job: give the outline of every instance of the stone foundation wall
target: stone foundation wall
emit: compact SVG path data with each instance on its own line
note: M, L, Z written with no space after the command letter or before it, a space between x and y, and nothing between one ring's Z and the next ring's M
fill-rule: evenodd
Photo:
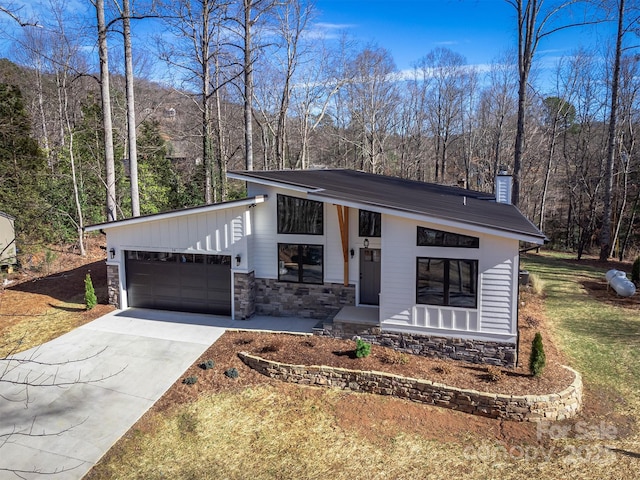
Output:
M114 306L119 309L122 308L120 296L119 269L118 265L111 264L107 264L107 279L108 301L109 304Z
M267 360L242 352L240 356L244 363L266 376L284 381L306 385L329 387L360 392L388 395L486 417L516 421L525 421L532 422L561 420L575 416L582 404L582 380L579 373L567 367L575 376L573 383L561 392L544 395L503 395L451 387L426 380L413 379L379 372L369 372L322 366L311 366L291 365Z
M279 282L277 280L256 278L255 313L260 315L277 316L294 316L327 320L332 318L343 306L355 305L355 285L345 286L341 284L326 284L320 285Z
M255 275L253 271L247 274L241 273L234 273L234 311L236 320L245 320L251 317L255 312L256 289L255 282Z
M486 341L404 333L387 332L376 326L368 326L359 324L335 323L331 325L326 325L321 335L348 339L357 336L370 343L392 348L401 352L430 357L447 358L481 364L488 364L510 368L515 368L517 360L517 344Z

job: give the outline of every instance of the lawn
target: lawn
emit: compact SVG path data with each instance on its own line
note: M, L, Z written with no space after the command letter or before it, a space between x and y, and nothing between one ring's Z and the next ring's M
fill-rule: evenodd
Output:
M532 255L523 260L524 266L544 282L546 327L564 352L570 364L584 375L586 405L578 418L552 425L517 424L481 418L391 398L282 384L241 369L245 384L229 382L225 388L208 389L203 385L191 396L184 384L172 387L186 393L181 401L169 403L161 401L141 419L90 473L86 479L247 479L347 479L514 478L638 478L640 474L640 444L637 429L640 359L640 310L629 306L620 306L614 296L592 295L584 285L602 285L605 270L546 255ZM217 365L237 361L229 351L216 352L217 343L212 350Z

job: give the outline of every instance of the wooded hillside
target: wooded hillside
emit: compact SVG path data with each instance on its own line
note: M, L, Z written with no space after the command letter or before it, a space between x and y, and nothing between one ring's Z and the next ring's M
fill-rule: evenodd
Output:
M413 72L399 72L389 51L378 45L361 45L345 36L337 40L311 35L315 7L305 0L205 0L135 3L129 12L129 0L112 1L106 5L105 50L113 60L109 71L100 72L97 55L87 53L85 46L98 41L98 26L84 24L64 9L62 1L52 0L50 15L25 21L15 38L12 60L0 60L0 210L14 216L21 244L77 241L82 226L106 221L105 200L110 182L104 118L112 120L115 218L137 215L131 199L139 197L139 214L146 214L243 196L242 185L227 184L226 170L342 167L493 192L495 175L502 170L515 174L518 208L546 233L554 247L583 253L605 248L607 255L636 256L640 247L637 213L640 208L638 130L640 107L640 56L638 52L638 2L612 0L593 10L588 22L614 22L621 27L599 52L577 51L558 62L552 79L538 85L528 74L527 59L535 68L537 40L569 25L553 22L552 7L573 8L582 2L558 2L543 8L536 2L509 0L519 21L513 33L520 36L519 49L483 70L468 65L464 56L440 46L416 60ZM123 26L153 21L162 35L149 33L147 45L132 45L133 73L125 69ZM105 78L109 73L110 115L105 116ZM135 134L132 138L126 128L134 118ZM127 93L127 76L134 88ZM99 10L101 0L92 3Z

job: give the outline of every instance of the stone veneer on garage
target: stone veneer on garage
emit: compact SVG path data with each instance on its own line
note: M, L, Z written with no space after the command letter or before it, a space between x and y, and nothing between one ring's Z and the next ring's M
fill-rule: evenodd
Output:
M345 286L341 284L327 283L322 285L281 282L271 279L255 278L255 313L261 315L291 317L317 318L323 320L330 320L343 306L355 305L355 285Z
M108 299L108 303L118 308L122 308L120 301L119 269L118 265L111 264L107 264L107 281Z
M572 384L560 392L540 395L511 395L491 393L452 387L427 380L408 378L381 372L370 372L322 366L291 365L267 360L244 352L239 354L245 364L266 376L288 382L306 385L337 388L347 390L393 396L410 400L460 411L476 415L499 419L534 422L563 420L575 416L582 403L582 380L579 373L566 366L575 376Z
M255 279L255 275L253 271L248 273L234 273L234 314L236 320L245 320L250 318L255 312L255 300L256 296Z

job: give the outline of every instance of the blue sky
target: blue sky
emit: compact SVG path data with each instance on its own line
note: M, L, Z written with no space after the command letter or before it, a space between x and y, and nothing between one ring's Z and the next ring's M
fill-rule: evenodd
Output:
M399 70L408 69L418 60L436 47L442 46L461 54L473 65L484 65L495 61L507 51L515 51L517 45L516 10L504 0L316 0L318 15L316 21L323 24L330 31L346 31L363 44L373 43L390 51ZM554 34L540 44L538 58L542 65L553 65L560 57L570 55L580 44L593 50L607 41L605 37L614 26L608 24L587 28L575 28Z
M504 0L315 0L317 14L312 28L318 28L329 35L346 32L362 46L373 44L389 50L399 70L409 70L416 61L437 47L446 47L464 56L470 65L487 65L493 62L501 61L507 51L512 51L514 62L517 34L514 8ZM541 43L536 56L537 67L547 67L547 74L560 57L570 55L580 44L601 55L600 47L612 40L612 32L615 26L610 23L588 28L576 28L556 33ZM28 18L48 11L45 0L11 0L13 6L22 6L21 14ZM86 16L90 26L95 22L95 12L87 0L66 0L65 5L67 11ZM6 55L10 50L10 40L0 40L0 47ZM137 23L138 34L144 35L149 32L147 27ZM5 18L3 23L5 28L16 29L16 25Z

